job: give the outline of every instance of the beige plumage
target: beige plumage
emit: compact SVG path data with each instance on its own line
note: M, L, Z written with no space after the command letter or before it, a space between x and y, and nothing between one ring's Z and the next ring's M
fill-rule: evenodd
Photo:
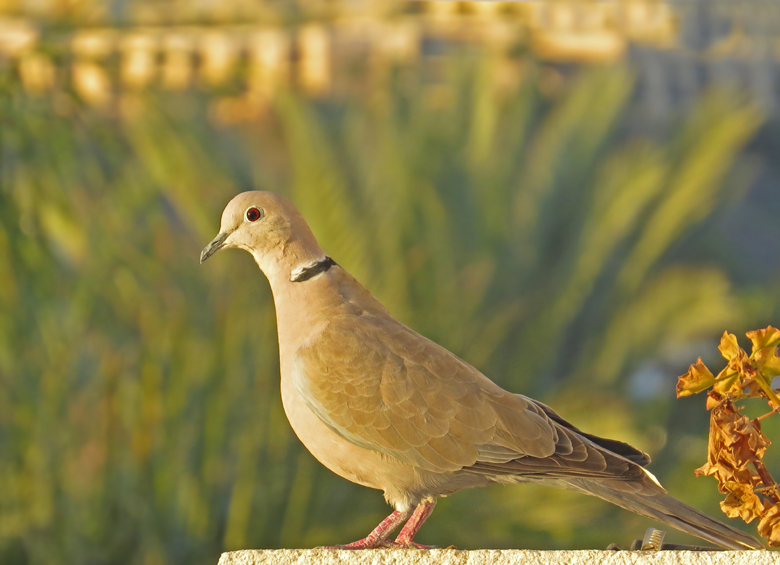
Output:
M754 538L710 518L670 497L644 467L650 460L646 454L626 444L589 435L572 426L545 405L524 396L507 392L455 355L396 321L366 289L324 253L300 214L288 200L269 192L246 192L235 197L224 210L219 234L201 253L201 263L221 248L236 247L249 251L270 281L277 314L280 351L282 401L291 426L308 450L330 470L354 482L382 491L395 511L364 539L339 547L421 546L412 540L440 496L491 483L536 482L598 496L637 513L654 518L722 546L737 549L762 547ZM403 522L407 522L394 542L388 537Z

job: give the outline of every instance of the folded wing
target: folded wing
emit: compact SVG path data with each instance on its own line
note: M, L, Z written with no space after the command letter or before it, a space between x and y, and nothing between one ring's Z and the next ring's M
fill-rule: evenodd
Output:
M480 461L480 451L500 462L524 455L545 457L554 453L558 433L542 409L523 397L506 392L469 365L448 351L392 319L367 315L332 319L326 328L301 348L294 359L294 377L297 389L308 405L330 428L351 442L434 472L456 471Z
M393 457L406 463L434 472L467 472L494 475L619 478L624 481L641 478L643 473L633 461L594 442L547 407L528 398L505 391L458 357L389 317L362 315L332 319L326 328L304 345L296 355L293 368L296 387L308 406L329 428L352 443ZM602 441L624 447L625 454L639 461L644 454L620 442Z

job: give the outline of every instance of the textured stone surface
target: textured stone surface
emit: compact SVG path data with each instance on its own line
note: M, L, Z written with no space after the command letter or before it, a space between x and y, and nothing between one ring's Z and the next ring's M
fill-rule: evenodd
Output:
M226 553L221 556L219 565L515 565L523 564L540 565L780 565L780 552L758 551L724 551L702 552L680 551L643 552L635 551L601 551L591 550L569 551L491 550L389 550L385 549L356 551L316 549L304 550L248 550Z

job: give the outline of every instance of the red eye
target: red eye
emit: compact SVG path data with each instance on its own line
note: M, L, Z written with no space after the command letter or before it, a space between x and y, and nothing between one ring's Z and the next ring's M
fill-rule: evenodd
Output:
M254 222L262 218L263 214L262 210L256 207L249 207L245 213L245 217L248 222Z

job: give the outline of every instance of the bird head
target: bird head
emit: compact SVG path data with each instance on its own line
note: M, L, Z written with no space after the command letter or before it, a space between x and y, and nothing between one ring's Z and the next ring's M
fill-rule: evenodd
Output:
M222 215L219 233L201 252L200 259L201 264L218 251L227 248L239 248L250 252L262 270L268 275L277 270L293 269L298 265L324 255L307 224L293 204L285 198L277 194L263 191L252 191L242 193L234 197L227 205Z

